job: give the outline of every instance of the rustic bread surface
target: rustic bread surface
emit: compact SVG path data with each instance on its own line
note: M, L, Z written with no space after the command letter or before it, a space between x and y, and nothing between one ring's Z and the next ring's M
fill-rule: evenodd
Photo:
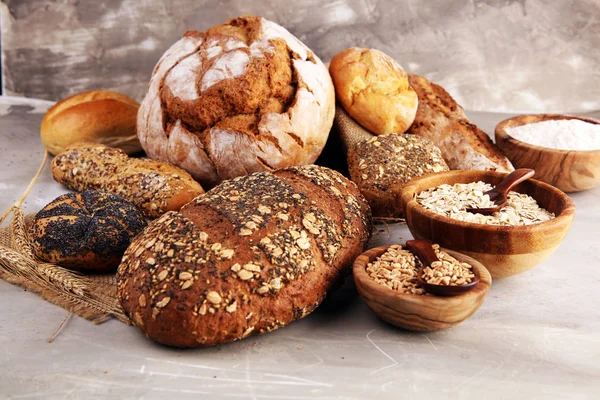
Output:
M415 119L407 133L415 134L430 140L440 149L444 158L450 169L477 170L493 170L501 172L509 172L514 170L511 163L493 143L487 134L481 130L467 119L464 111L443 88L421 76L409 74L410 84L417 93L419 98L419 105Z
M364 249L371 233L371 217L369 207L354 184L336 172L323 167L301 166L270 172L258 173L224 182L187 205L179 212L169 212L149 225L134 241L126 252L118 272L118 292L123 308L137 326L153 340L168 345L182 347L209 346L271 331L307 315L319 305L334 283Z
M107 272L116 270L122 256L131 241L146 225L145 219L132 203L119 196L102 191L88 190L81 193L72 193L61 195L37 213L30 229L33 251L36 257L44 261L68 268L86 272Z
M186 171L167 163L144 159L129 158L122 150L92 143L79 143L69 147L52 160L52 174L56 181L75 191L81 191L89 189L102 190L121 196L131 202L148 217L155 218L167 211L179 210L183 205L204 192L202 188Z
M255 172L314 162L324 146L333 122L335 97L332 81L326 67L306 46L282 27L261 17L243 16L213 27L205 32L189 31L164 54L154 69L147 94L142 102L138 115L137 129L142 147L151 158L170 162L187 170L205 187L211 187L223 180Z
M403 216L403 212L400 206L400 191L402 186L413 178L438 172L449 170L438 148L430 140L414 135L389 134L378 136L358 143L350 148L348 154L348 168L351 179L355 182L369 203L374 217L387 217L394 218Z

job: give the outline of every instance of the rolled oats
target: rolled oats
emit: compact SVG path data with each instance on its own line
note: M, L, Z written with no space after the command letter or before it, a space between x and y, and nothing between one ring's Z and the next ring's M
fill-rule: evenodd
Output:
M483 208L494 207L495 203L484 193L492 189L492 184L480 181L466 184L460 183L452 185L444 184L418 193L415 198L418 203L427 209L450 218L466 222L493 225L515 226L526 225L544 222L553 219L555 215L540 207L532 196L511 191L507 197L507 204L498 211L491 215L485 215L466 211L467 208Z

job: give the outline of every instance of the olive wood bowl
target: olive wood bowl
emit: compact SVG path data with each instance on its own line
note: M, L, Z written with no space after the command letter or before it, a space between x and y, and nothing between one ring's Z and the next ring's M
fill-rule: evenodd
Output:
M505 130L509 128L549 120L556 120L575 119L594 124L600 124L600 120L589 118L568 115L550 114L541 114L537 115L523 115L507 119L499 123L495 129L495 139L498 146L516 168L533 168L536 172L535 178L552 185L566 192L575 192L592 188L600 184L600 150L562 150L538 146L523 142L512 137Z
M482 181L495 185L502 181L507 174L493 171L456 170L424 176L413 180L403 188L401 196L401 205L404 211L407 224L415 239L426 239L443 247L458 251L471 257L485 265L493 278L507 277L529 270L547 258L558 246L566 236L570 228L575 212L575 205L567 195L555 187L537 180L530 179L516 186L513 191L527 194L534 198L540 206L555 214L555 218L546 222L522 226L499 226L464 222L435 213L418 204L414 196L424 190L444 184L468 183Z
M366 273L366 266L386 251L389 246L381 246L369 250L359 256L353 264L353 276L359 294L370 309L381 319L395 326L413 331L433 331L449 328L462 322L471 316L482 304L490 289L492 279L488 271L481 263L463 254L447 249L442 249L458 260L472 265L474 273L480 278L479 283L469 291L457 296L445 297L430 295L424 295L404 294L377 283Z

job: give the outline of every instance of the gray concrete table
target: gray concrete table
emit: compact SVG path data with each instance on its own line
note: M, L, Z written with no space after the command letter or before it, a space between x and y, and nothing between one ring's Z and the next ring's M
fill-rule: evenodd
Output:
M181 398L270 399L449 398L598 398L600 394L600 241L598 237L600 210L597 205L600 189L571 195L577 205L577 214L568 237L551 258L532 270L520 275L495 281L486 302L471 319L450 330L426 334L405 332L381 322L365 306L349 284L334 298L305 319L268 334L209 349L176 350L153 344L135 328L113 320L98 326L74 316L52 344L46 342L68 312L18 287L0 280L0 398L139 398L148 399ZM11 98L0 98L0 210L5 210L18 198L37 169L43 152L38 136L41 117L51 103ZM54 183L47 168L25 204L26 211L34 212L66 190ZM396 242L411 238L406 226L395 226L390 229L379 227L371 245ZM507 114L469 113L473 120L488 132Z

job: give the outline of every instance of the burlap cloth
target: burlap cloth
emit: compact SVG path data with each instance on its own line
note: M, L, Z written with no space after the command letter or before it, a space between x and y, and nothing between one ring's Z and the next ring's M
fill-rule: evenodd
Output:
M27 231L27 227L32 220L32 215L25 217L19 207L12 207L10 213L5 217L12 215L12 220L9 225L0 229L0 278L6 281L20 286L39 294L42 298L71 312L97 324L101 323L113 317L123 322L128 322L128 318L124 314L117 299L115 274L97 275L82 275L55 265L45 263L33 257Z

